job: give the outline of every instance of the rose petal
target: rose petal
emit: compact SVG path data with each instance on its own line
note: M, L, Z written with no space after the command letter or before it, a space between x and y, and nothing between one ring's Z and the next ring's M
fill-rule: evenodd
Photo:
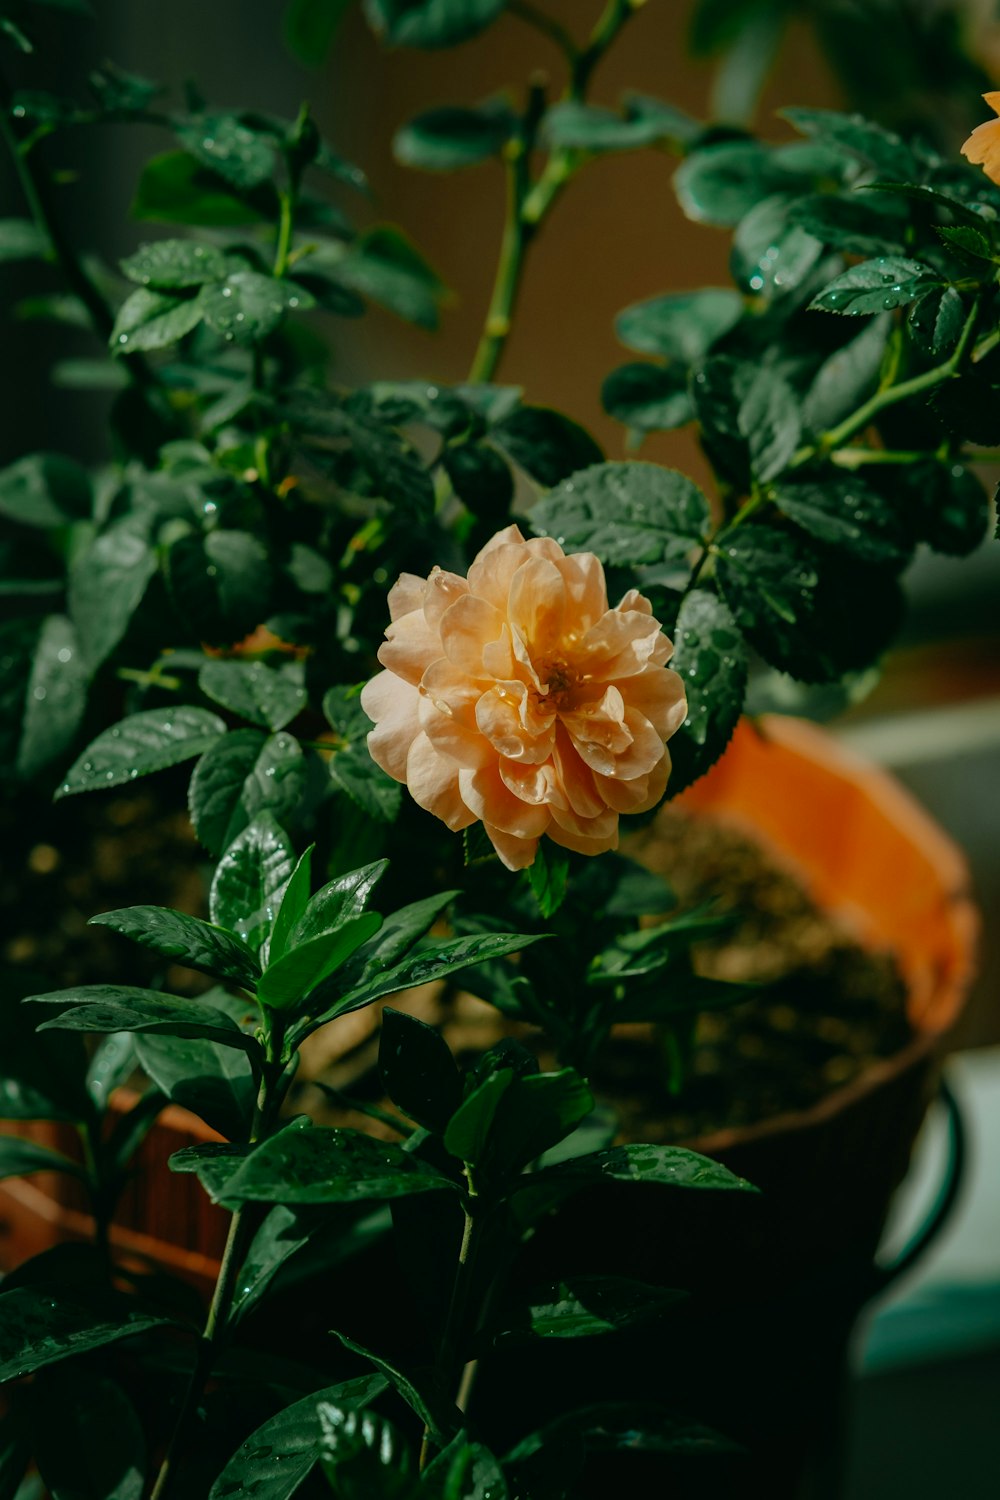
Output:
M390 590L388 597L390 619L394 621L404 615L423 608L426 586L426 580L404 572Z
M455 831L468 826L475 821L475 816L462 799L459 788L459 776L463 774L452 760L438 752L425 733L419 733L410 747L406 767L406 784L415 801Z
M502 781L498 765L494 764L475 770L460 770L459 783L462 797L466 805L479 819L519 838L534 838L544 832L549 820L548 808L528 804L520 800Z
M484 823L483 827L496 852L505 866L512 871L517 871L532 865L536 856L539 842L538 838L520 838L505 832L488 823Z
M368 735L367 743L372 760L397 781L405 781L407 758L410 747L420 731L419 711L420 695L416 688L391 672L383 671L370 680L363 689L360 701L365 712L377 725Z
M484 664L483 654L485 645L500 639L504 625L502 614L484 599L470 594L457 600L443 615L440 622L440 633L444 653L454 665L474 678L483 680L490 676Z
M533 557L526 562L513 574L508 599L508 617L515 639L519 636L526 645L539 676L545 678L538 661L554 653L561 655L566 613L566 588L560 569L546 557Z
M443 654L439 632L428 624L423 610L408 613L391 623L386 632L386 639L378 651L378 658L382 665L415 686L419 683L429 663Z

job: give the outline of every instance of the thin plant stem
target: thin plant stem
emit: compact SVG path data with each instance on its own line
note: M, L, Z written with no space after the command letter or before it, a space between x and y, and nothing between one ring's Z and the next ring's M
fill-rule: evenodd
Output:
M290 187L280 194L280 214L273 273L276 278L283 278L287 272L293 231L295 199L294 191Z
M459 1372L455 1368L465 1323L478 1246L478 1233L481 1217L477 1210L477 1192L471 1167L467 1163L465 1169L469 1190L469 1197L465 1207L465 1218L462 1238L450 1302L440 1345L439 1366L446 1381L453 1382ZM429 1428L425 1428L421 1445L419 1465L421 1471L425 1468L432 1454L433 1440ZM468 1365L462 1361L459 1385L459 1398L465 1386Z
M526 228L522 213L527 177L527 151L524 141L514 141L508 146L505 162L506 184L506 210L498 266L486 320L469 375L470 383L490 382L494 374L510 333L527 243Z
M179 1457L186 1443L191 1423L203 1396L214 1366L217 1353L226 1332L238 1275L244 1258L251 1223L240 1208L233 1213L218 1276L199 1343L195 1363L150 1500L164 1500L172 1487ZM265 1014L266 1057L249 1137L251 1147L267 1136L290 1080L282 1062L284 1039L284 1021L279 1013L271 1012Z
M509 0L508 7L509 13L531 26L551 40L572 63L578 54L578 49L574 40L566 28L556 19L528 0Z

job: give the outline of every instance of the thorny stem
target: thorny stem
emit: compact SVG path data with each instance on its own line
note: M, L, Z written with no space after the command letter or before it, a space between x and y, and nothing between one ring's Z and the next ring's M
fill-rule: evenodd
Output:
M232 1215L219 1273L198 1347L195 1364L150 1500L164 1500L175 1478L177 1459L186 1442L190 1425L204 1394L218 1350L226 1331L238 1274L243 1262L250 1226L242 1209ZM267 1136L290 1080L282 1062L284 1039L284 1020L279 1012L265 1012L266 1056L249 1138L250 1146Z
M534 184L530 175L530 157L537 125L537 97L530 102L519 135L510 142L505 153L506 179L506 214L497 268L488 313L469 374L470 383L488 382L493 378L509 337L528 247L556 200L585 157L573 148L556 148ZM584 48L579 49L562 26L530 3L513 0L512 12L550 37L564 52L571 72L565 98L583 103L594 69L612 45L624 25L645 0L608 0Z

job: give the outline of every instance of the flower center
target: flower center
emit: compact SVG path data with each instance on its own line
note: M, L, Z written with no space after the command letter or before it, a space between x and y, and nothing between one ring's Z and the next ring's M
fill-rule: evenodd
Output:
M544 661L539 664L538 673L540 681L544 684L539 695L542 704L560 709L567 707L566 699L576 686L576 675L564 660L559 659L551 661Z

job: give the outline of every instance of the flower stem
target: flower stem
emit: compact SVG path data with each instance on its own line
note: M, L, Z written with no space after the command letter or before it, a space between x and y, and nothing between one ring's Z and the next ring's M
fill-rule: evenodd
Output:
M456 1369L464 1329L476 1259L481 1214L477 1210L477 1191L471 1167L467 1163L465 1169L469 1190L465 1206L465 1221L450 1303L440 1344L439 1365L445 1380L450 1384L459 1379L457 1403L462 1410L469 1393L475 1361L461 1362L460 1369ZM425 1468L432 1454L433 1440L429 1428L425 1428L421 1445L419 1465L421 1471Z
M174 1480L178 1457L186 1442L192 1420L202 1399L215 1362L216 1355L226 1333L237 1278L246 1250L250 1225L241 1208L233 1213L218 1276L199 1343L195 1364L182 1403L150 1500L165 1500ZM284 1019L279 1012L265 1012L266 1054L249 1140L251 1146L267 1136L290 1080L282 1062L284 1039Z
M522 270L527 242L526 229L522 211L527 181L527 148L522 140L510 142L505 155L506 193L506 211L498 265L487 316L469 375L470 383L485 383L492 379L509 336Z

